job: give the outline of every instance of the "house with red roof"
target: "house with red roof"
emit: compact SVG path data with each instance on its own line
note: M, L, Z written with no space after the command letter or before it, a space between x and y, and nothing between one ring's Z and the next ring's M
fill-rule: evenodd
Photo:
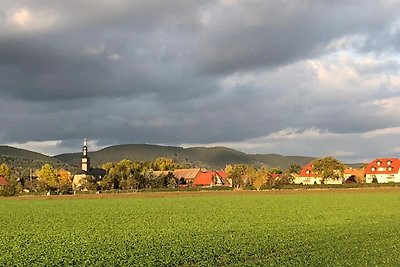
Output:
M297 184L302 184L306 185L313 184L321 184L321 177L318 177L313 171L313 166L311 161L310 163L309 163L303 167L299 175L294 177L294 183Z
M194 180L193 185L193 186L206 187L223 186L227 186L231 187L232 186L232 182L227 178L227 174L223 171L203 171L199 173L198 174Z
M199 168L193 168L189 169L177 169L173 171L173 175L178 179L180 183L184 183L189 185L193 184L193 183L198 175L201 173L201 169Z
M367 165L365 169L365 175L366 183L371 183L375 182L379 183L400 182L400 159L396 158L377 158Z
M9 183L5 178L4 176L0 176L0 187L4 187L8 185L9 185Z
M315 184L321 184L322 182L322 177L319 176L313 172L313 162L310 162L310 163L304 166L298 176L294 176L294 183L297 184L302 184L306 185ZM337 179L331 178L333 179L325 179L324 183L327 184L341 184L343 183L343 179Z

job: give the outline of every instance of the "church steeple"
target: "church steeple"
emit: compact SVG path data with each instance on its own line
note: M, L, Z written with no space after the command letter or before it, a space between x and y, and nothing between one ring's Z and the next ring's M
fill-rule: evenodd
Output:
M83 144L82 150L82 154L81 167L83 171L88 172L90 169L90 157L89 159L88 154L87 141L85 137Z

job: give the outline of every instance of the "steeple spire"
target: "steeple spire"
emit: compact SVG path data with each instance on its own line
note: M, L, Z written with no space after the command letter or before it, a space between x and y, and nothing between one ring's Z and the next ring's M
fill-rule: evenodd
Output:
M84 140L82 150L82 157L87 157L87 141L85 137Z
M85 137L84 140L82 150L82 154L81 167L83 171L88 172L90 169L90 157L89 159L88 154L87 141Z

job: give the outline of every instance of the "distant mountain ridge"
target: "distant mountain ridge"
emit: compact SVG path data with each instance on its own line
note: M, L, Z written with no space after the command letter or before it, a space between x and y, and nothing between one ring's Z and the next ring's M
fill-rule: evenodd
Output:
M0 164L5 163L11 168L18 169L22 171L30 168L37 169L44 165L44 164L48 163L57 168L64 168L72 170L76 170L76 167L68 165L67 163L63 162L56 158L45 155L40 153L8 146L0 145Z
M292 164L298 164L303 166L316 158L304 156L284 156L276 154L249 154L226 147L197 147L185 148L172 146L168 146L145 144L123 144L107 147L97 151L89 151L89 155L91 159L92 166L100 166L107 162L117 162L123 159L128 159L134 161L152 161L159 157L164 157L173 159L177 163L193 167L204 167L210 169L223 169L228 164L238 164L240 163L258 166L279 167L286 171ZM47 163L49 163L56 168L64 168L73 171L80 170L81 152L56 155L52 157L40 153L8 146L0 146L0 163L6 163L9 167L13 167L22 170L37 169ZM358 167L362 164L347 164L352 167Z
M299 164L303 166L310 162L315 157L295 156L284 156L276 154L249 154L229 148L223 147L197 147L185 148L179 147L144 144L127 144L111 146L97 151L89 151L89 155L93 166L100 166L107 162L117 162L123 159L128 159L134 161L152 161L159 157L172 158L175 162L195 167L203 167L217 169L223 169L228 164L236 164L240 163L258 166L264 165L271 167L280 167L285 170L289 168L291 164ZM54 158L71 165L79 166L81 157L81 153L68 153L55 156Z

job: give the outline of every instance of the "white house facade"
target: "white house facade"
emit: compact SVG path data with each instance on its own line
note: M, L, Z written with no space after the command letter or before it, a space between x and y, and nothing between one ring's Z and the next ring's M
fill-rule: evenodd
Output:
M400 183L400 159L396 158L377 158L379 159L374 159L371 163L366 166L365 171L365 175L366 183L374 183L372 182L381 183L391 183L389 182Z
M322 184L322 177L317 176L313 171L313 166L311 161L310 163L303 167L299 175L300 176L294 177L294 183L297 184L311 185L312 184ZM331 178L333 179L325 179L324 183L327 184L340 184L344 183L342 178L337 179Z

